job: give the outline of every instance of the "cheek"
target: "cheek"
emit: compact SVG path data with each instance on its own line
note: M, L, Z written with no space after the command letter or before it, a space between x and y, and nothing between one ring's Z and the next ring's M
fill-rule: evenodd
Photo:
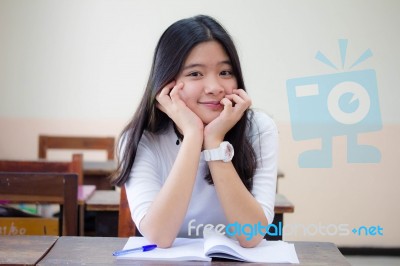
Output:
M227 84L226 83L225 89L225 93L229 95L230 94L232 94L234 89L238 89L237 83L236 80L232 80L232 81Z
M184 85L184 86L180 92L179 91L179 95L182 101L183 101L188 105L189 105L194 102L196 102L201 92L200 87L195 84L192 84L188 82L187 81Z
M187 92L187 88L186 88L187 86L182 78L178 77L177 77L175 81L176 81L176 85L177 84L181 82L185 83L184 84L183 88L179 91L179 95L180 99L184 101L186 104L187 97L188 99Z
M187 103L187 101L189 98L187 94L184 90L183 90L179 92L179 96L182 101L186 103Z
M179 96L182 101L187 105L190 105L190 103L194 98L194 96L192 92L189 87L185 85L181 91L179 92Z

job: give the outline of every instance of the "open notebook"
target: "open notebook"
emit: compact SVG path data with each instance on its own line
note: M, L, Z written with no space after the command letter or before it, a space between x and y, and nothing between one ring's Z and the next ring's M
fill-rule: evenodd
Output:
M214 231L210 231L204 234L204 239L178 238L174 241L172 247L164 249L159 248L146 252L139 252L118 256L117 259L152 260L192 261L209 261L213 258L225 258L239 261L254 262L285 263L299 263L295 249L294 244L287 243L283 241L269 241L263 240L257 247L251 248L244 248L239 245L238 242ZM130 237L125 245L124 249L130 249L151 244L144 237Z

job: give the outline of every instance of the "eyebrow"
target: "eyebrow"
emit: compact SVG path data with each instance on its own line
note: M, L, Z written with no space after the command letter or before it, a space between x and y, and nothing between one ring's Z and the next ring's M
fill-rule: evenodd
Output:
M196 67L205 67L205 65L203 64L193 63L195 64L191 64L183 67L182 70L184 70ZM217 65L222 65L226 64L232 66L231 61L229 60L223 60L225 61L218 62Z

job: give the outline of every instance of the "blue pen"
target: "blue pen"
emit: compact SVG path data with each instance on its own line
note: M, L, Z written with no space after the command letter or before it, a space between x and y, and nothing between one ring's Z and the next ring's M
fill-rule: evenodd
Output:
M113 256L118 256L130 253L137 252L145 252L150 251L156 248L158 246L153 244L151 245L146 245L141 247L130 249L125 250L121 250L113 252Z

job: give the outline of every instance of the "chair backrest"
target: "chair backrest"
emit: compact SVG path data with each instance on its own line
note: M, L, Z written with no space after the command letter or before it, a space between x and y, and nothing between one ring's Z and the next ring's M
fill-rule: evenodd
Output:
M114 153L115 141L114 137L98 137L62 136L51 136L39 135L39 144L38 157L42 159L47 158L47 150L52 149L69 149L92 150L105 150L107 154L107 160L114 160Z
M78 185L83 185L83 154L72 154L72 161L65 162L47 161L42 160L34 161L29 161L7 160L0 160L0 171L5 172L46 172L69 173L74 173L78 175Z
M77 180L78 176L76 174L60 173L44 173L0 172L0 199L12 203L52 203L62 205L62 219L61 221L62 235L69 236L77 236L78 230L78 216L77 201L78 185Z
M136 234L136 227L132 219L126 194L125 186L122 186L121 189L120 197L119 212L118 233L118 237L126 237L135 236Z

